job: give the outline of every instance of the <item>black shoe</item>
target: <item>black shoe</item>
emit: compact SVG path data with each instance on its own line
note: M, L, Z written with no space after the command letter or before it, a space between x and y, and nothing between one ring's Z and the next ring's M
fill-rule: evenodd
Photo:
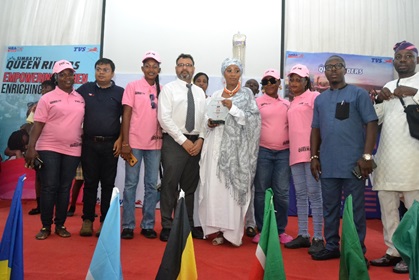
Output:
M124 239L133 239L134 235L134 230L132 229L127 228L123 229L123 230L121 234L121 238Z
M247 227L246 230L246 234L248 237L252 237L256 236L257 232L256 232L255 228L251 227Z
M32 209L27 213L30 215L35 215L40 214L40 209L38 208L34 208Z
M311 246L310 239L309 237L304 237L300 235L299 234L296 238L289 242L284 244L284 247L290 249L307 248Z
M371 260L370 263L372 266L385 267L394 266L402 260L402 258L400 257L395 257L387 254L382 257L378 259Z
M35 238L38 240L45 240L51 233L51 229L49 228L42 228L38 234L36 234Z
M312 259L315 260L327 260L331 259L340 258L340 251L338 250L332 251L326 250L328 249L323 249L323 250L317 253L311 255Z
M153 239L157 237L157 233L152 229L142 229L141 232L141 234L145 236L146 238Z
M194 227L192 228L191 229L191 233L193 238L198 239L204 239L204 235L203 232L202 227Z
M70 217L74 216L75 210L76 207L74 206L70 206L67 213L67 216Z
M407 263L402 260L396 264L393 268L393 272L401 274L409 273L409 269Z
M71 233L67 231L65 226L56 226L55 230L55 234L59 235L61 237L66 238L71 237Z
M169 228L163 228L160 234L160 240L164 242L167 242L169 238L171 229Z
M308 253L311 255L315 253L317 253L325 249L325 247L323 239L321 239L313 238L312 241L310 248L308 249Z

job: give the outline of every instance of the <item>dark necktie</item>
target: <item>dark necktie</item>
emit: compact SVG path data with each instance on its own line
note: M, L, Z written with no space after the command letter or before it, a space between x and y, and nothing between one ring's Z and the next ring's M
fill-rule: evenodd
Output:
M186 86L188 89L188 103L187 110L185 127L188 132L190 132L194 130L195 116L195 111L194 100L191 88L192 86L192 84L187 84Z

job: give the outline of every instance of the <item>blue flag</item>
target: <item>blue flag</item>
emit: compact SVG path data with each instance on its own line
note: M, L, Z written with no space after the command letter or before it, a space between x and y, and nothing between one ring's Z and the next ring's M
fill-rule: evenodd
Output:
M100 235L93 256L86 278L86 279L107 280L114 280L123 279L120 255L121 242L120 237L120 215L119 192L118 188L114 187L110 204L110 206L105 219L103 223Z
M24 272L23 265L23 224L21 198L24 178L25 180L25 175L21 175L19 179L17 186L15 190L8 218L7 219L0 245L0 279L9 279L18 280L23 279Z

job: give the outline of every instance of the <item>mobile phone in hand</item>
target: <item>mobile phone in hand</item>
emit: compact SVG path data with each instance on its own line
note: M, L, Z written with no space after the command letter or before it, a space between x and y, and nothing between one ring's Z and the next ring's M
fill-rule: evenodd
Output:
M34 168L35 170L39 170L43 167L44 163L39 157L36 157L34 160Z
M132 167L136 164L137 164L138 160L131 152L128 160L129 165Z
M358 180L361 180L363 177L360 169L358 165L357 165L353 168L352 173ZM372 169L374 170L377 166L375 162L373 160L372 165Z

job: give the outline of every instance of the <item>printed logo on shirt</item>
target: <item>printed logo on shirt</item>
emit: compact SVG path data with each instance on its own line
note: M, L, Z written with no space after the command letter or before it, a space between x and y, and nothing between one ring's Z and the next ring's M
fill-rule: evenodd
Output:
M74 143L70 144L70 147L77 147L82 146L82 143L78 142L79 143Z
M74 100L74 102L84 104L84 101L80 100Z
M62 102L62 100L53 100L49 102L51 103L49 104L54 104L60 102Z
M298 152L301 152L310 151L310 147L309 146L306 146L298 148Z
M283 142L282 145L288 145L289 144L289 140L287 140Z
M92 97L93 95L94 97L94 93L88 93L88 96Z
M261 103L260 106L263 107L264 106L271 105L271 103L265 102L266 103Z
M144 92L136 91L135 92L136 96L137 94L141 94L145 95L145 93Z

